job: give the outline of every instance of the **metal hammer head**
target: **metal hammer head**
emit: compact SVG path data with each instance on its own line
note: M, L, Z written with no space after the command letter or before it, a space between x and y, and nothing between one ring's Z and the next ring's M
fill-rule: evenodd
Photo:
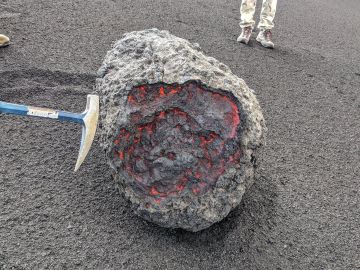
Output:
M78 158L75 167L75 171L77 171L83 162L87 155L90 149L95 136L98 121L99 113L99 96L95 95L87 95L87 102L86 109L83 113L83 121L82 136L80 148Z

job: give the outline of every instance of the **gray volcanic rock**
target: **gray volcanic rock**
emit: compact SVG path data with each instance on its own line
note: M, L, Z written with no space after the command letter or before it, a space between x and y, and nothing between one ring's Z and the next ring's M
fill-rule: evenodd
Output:
M120 191L131 203L134 210L138 215L161 226L173 228L181 228L192 231L199 231L226 217L231 210L239 204L245 191L253 183L257 149L262 145L266 128L260 107L252 90L225 65L211 57L205 56L198 45L172 35L167 31L150 29L125 34L107 54L98 74L96 90L101 97L101 110L100 131L101 141Z

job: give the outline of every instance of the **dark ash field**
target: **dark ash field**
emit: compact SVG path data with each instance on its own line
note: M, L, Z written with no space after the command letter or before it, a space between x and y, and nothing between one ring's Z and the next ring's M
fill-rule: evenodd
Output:
M43 120L0 115L0 269L285 269L360 269L360 112L360 19L359 14L360 4L357 0L279 1L274 32L275 50L264 49L253 40L248 47L237 43L240 1L194 0L153 0L99 0L89 1L1 0L0 5L0 32L10 36L13 45L0 49L0 100L81 112L85 107L87 94L93 91L97 71L107 50L125 32L155 27L200 44L207 54L225 63L255 91L263 109L269 131L258 169L256 182L246 194L242 204L223 221L202 232L196 233L164 229L144 221L133 214L115 189L109 168L96 141L89 156L78 173L72 173L79 147L81 129L76 125Z

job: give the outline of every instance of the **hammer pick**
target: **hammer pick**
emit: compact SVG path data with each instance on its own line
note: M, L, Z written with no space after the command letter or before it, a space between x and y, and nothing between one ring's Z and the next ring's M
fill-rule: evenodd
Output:
M78 158L75 167L75 171L77 171L83 162L87 155L90 149L95 136L99 114L99 96L95 95L87 95L87 102L85 111L81 113L73 113L69 112L37 107L22 105L18 104L8 103L0 101L0 113L28 116L47 118L70 122L74 122L82 125L82 134L80 148Z

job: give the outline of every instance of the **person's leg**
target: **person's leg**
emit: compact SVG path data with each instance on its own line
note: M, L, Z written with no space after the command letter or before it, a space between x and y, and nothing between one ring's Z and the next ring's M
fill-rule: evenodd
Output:
M274 19L276 11L277 0L263 0L263 3L260 17L260 21L257 27L261 30L260 31L256 39L256 40L262 44L262 46L270 48L274 48L274 44L272 41L272 34L271 30L274 26Z
M260 16L260 21L258 25L258 28L263 29L271 29L274 27L274 23L273 23L276 11L277 1L278 0L263 0L262 8Z
M0 34L0 47L4 47L8 45L9 45L10 41L8 37L4 35Z
M241 6L240 9L240 13L241 17L240 26L242 28L242 32L236 41L241 42L247 44L249 41L252 31L253 27L254 29L255 22L253 18L255 11L256 4L256 0L242 0Z
M240 27L243 28L250 26L253 28L255 23L254 19L253 18L255 12L256 4L256 0L242 0L241 6L240 9L241 20L240 23Z

